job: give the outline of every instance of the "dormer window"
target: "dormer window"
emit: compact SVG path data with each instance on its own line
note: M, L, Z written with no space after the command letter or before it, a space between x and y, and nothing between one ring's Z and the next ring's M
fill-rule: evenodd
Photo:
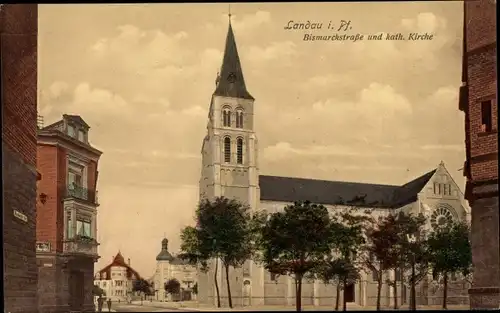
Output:
M69 125L68 126L68 135L72 137L76 137L76 131L74 127L75 126Z
M83 130L78 130L78 140L82 142L85 142L85 134Z

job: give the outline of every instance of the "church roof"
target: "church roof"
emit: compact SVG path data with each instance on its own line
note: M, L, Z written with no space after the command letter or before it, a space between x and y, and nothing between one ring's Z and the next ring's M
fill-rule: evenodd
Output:
M401 186L335 181L333 181L286 177L270 176L260 175L259 180L261 200L285 202L304 201L308 200L317 203L328 205L354 205L362 207L379 208L391 208L400 207L417 200L417 195L435 173L435 169Z
M130 265L126 263L120 251L119 251L115 257L114 257L112 262L102 269L97 273L96 277L102 276L103 278L101 279L111 279L111 275L110 272L112 267L125 267L127 270L127 279L131 280L133 275L136 279L140 279L141 277L134 269L130 267Z
M238 54L236 42L231 23L229 23L228 33L227 34L224 53L223 60L219 76L217 79L217 85L213 95L218 96L240 98L254 100L254 99L247 90L244 79L240 59Z
M156 260L159 261L170 261L174 260L174 258L170 252L168 250L168 239L164 238L162 241L162 248L159 254L157 255Z

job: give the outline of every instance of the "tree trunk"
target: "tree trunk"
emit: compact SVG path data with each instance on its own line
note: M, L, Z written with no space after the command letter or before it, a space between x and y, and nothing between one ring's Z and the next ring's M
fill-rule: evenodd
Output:
M215 286L216 290L217 300L217 307L219 308L221 307L220 298L219 288L217 279L218 269L218 259L215 259L216 265L215 263L214 278Z
M394 309L397 310L398 308L398 300L397 283L397 278L396 274L397 270L394 270L394 283L393 287L394 299Z
M347 311L347 306L346 295L347 279L348 278L344 278L342 283L343 287L343 311Z
M410 303L410 310L416 310L416 281L415 283L416 278L415 267L415 263L413 260L412 264L411 281L411 287L410 298L411 296Z
M230 285L229 272L229 266L227 265L225 265L226 281L227 285L228 303L230 308L233 308L232 301Z
M302 275L296 275L295 281L296 289L296 311L301 311L301 304L302 286Z
M446 310L447 308L447 303L448 285L448 274L446 271L444 274L443 297L443 301L442 306L443 310Z
M378 274L377 291L377 292L376 310L379 311L380 311L381 307L381 298L382 280L382 273L380 270Z
M340 292L341 286L340 282L339 282L336 287L337 287L336 290L336 298L335 307L335 311L338 311L339 310L340 298Z

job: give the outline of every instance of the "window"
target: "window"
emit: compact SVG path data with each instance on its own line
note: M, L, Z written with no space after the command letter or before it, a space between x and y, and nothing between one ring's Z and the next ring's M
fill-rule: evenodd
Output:
M239 128L243 128L243 111L239 110L238 112L237 110L236 117L236 127Z
M492 131L492 105L491 100L487 100L489 101L485 101L481 102L481 131L485 132L489 132Z
M378 272L376 270L372 270L372 280L375 282L379 281L378 280Z
M448 190L447 189L448 185L447 184L443 184L443 194L446 195L448 194Z
M231 140L229 137L225 137L224 140L224 162L229 163L231 160Z
M102 285L104 286L102 287L106 287L106 281L104 281Z
M243 140L242 138L238 138L237 141L237 163L239 164L243 164Z
M70 125L68 125L68 134L69 136L74 137L76 136L76 132L74 127Z
M77 189L74 187L83 187L83 172L84 170L82 166L78 164L71 162L69 162L68 167L68 185L69 189Z
M231 125L231 110L230 112L229 108L224 108L223 111L223 126L226 127L230 127Z
M434 194L438 194L439 183L434 183Z
M85 142L85 133L81 130L79 130L78 133L78 140L82 142Z
M81 236L90 237L92 237L91 228L91 224L89 220L77 219L77 234Z
M74 171L69 171L68 176L68 187L69 185L70 189L74 189L76 187L81 187L82 185L82 176L78 173L72 172Z
M438 194L441 194L442 190L441 192L442 186L442 184L438 184Z

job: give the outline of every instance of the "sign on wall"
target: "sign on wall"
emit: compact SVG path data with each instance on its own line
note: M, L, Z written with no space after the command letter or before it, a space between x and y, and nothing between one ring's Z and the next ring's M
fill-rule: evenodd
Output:
M37 242L36 245L36 252L49 252L51 251L50 242Z

